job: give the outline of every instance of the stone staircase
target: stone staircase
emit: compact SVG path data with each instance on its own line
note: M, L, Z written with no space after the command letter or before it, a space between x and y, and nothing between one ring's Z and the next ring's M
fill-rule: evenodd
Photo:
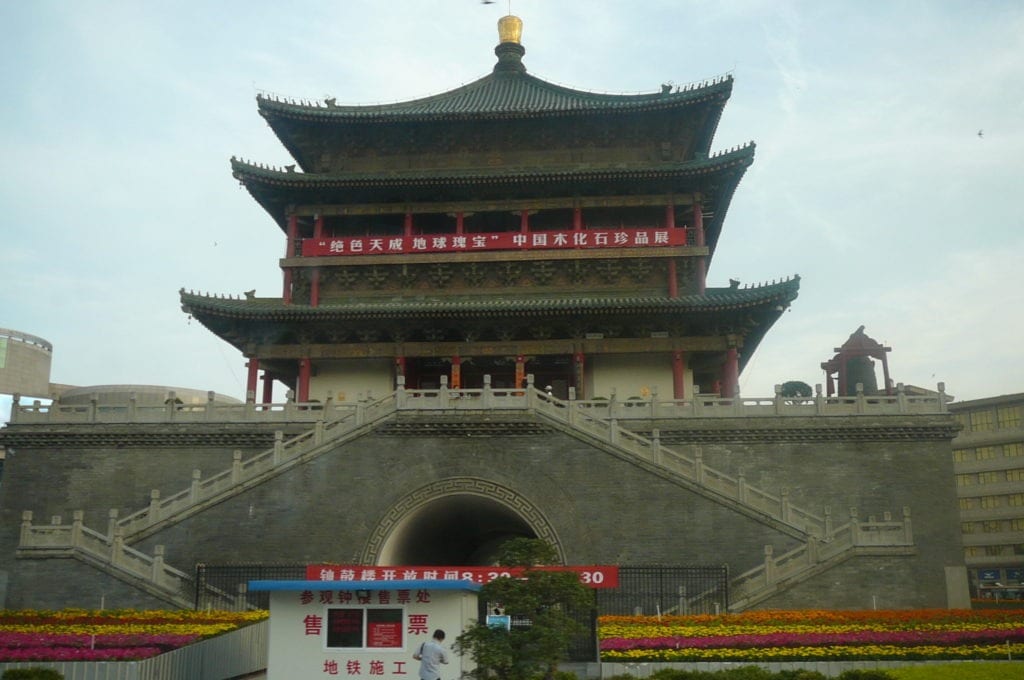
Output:
M18 558L71 556L105 571L177 606L192 607L194 583L189 575L164 563L164 547L157 545L151 557L126 545L147 537L366 434L401 411L442 412L510 410L530 412L546 424L798 539L800 546L776 558L772 545L765 546L765 563L732 579L731 610L742 610L858 554L905 554L914 550L908 509L904 508L902 520L893 521L887 512L880 521L861 522L853 508L846 523L835 527L828 507L819 515L793 505L785 488L776 495L747 484L742 475L734 478L704 465L699 447L691 457L661 445L656 429L648 439L620 426L616 418L606 416L589 402L562 401L529 385L526 390L491 390L488 380L483 390L452 390L406 391L403 386L383 399L338 408L328 403L320 407L323 413L310 430L288 440L278 431L273 448L244 460L237 450L231 467L206 479L195 469L190 487L162 499L159 490L152 490L149 506L122 518L112 508L105 534L83 526L83 511L74 511L70 526L55 516L49 525L34 524L32 511L23 511ZM234 593L212 593L229 610L245 600Z

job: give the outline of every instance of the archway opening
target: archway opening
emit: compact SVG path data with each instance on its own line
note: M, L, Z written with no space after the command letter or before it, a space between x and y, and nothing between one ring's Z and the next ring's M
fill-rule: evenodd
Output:
M390 534L383 545L377 563L383 565L466 566L484 566L494 563L497 549L505 540L518 537L536 538L537 534L523 518L511 508L490 498L469 494L451 494L426 503L407 515Z

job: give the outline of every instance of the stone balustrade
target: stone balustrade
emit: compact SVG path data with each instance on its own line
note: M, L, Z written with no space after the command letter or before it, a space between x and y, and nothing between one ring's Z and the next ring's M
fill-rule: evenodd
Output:
M823 396L820 384L812 397L783 397L777 385L774 396L762 398L723 398L716 395L700 395L685 399L662 399L655 388L649 397L620 399L614 390L607 399L578 400L571 388L568 401L557 400L534 387L531 375L525 389L493 388L489 376L485 376L483 387L478 389L449 389L443 375L440 389L407 389L400 375L396 391L387 396L395 400L398 410L449 411L531 409L537 398L546 398L565 407L620 420L653 419L840 416L920 414L939 414L948 412L944 384L939 383L937 394L925 396L908 395L902 384L898 384L894 395L865 395L859 384L856 396ZM364 405L378 401L371 394L361 395L355 402L338 402L328 399L323 402L264 404L215 404L213 392L209 392L207 402L199 405L177 403L174 392L170 392L164 405L142 406L132 395L127 404L102 404L94 397L89 404L67 405L34 403L22 404L19 395L14 395L10 423L22 424L114 423L280 423L329 422L350 417Z

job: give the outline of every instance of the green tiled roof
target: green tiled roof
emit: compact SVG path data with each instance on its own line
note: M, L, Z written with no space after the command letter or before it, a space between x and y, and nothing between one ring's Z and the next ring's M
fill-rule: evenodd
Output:
M250 319L292 320L424 317L449 317L491 315L503 316L589 314L606 311L623 313L713 313L719 311L777 305L783 309L796 298L799 288L799 276L776 283L746 288L708 288L705 295L689 295L673 298L654 296L620 296L598 295L552 296L531 295L511 296L464 295L460 296L410 296L382 299L353 299L341 302L328 302L316 307L304 305L286 305L278 298L259 298L255 299L201 295L181 290L182 308L198 317L214 316Z
M259 112L267 118L277 117L311 121L405 121L468 118L517 118L597 112L649 111L672 108L708 101L726 101L730 95L733 81L731 75L677 89L665 88L658 92L639 94L607 94L574 89L554 84L523 72L494 72L466 85L440 94L409 101L375 105L339 106L329 99L322 102L299 102L262 95L257 96Z
M679 162L650 162L636 165L622 164L604 167L571 166L558 168L520 168L505 166L489 168L409 170L397 169L373 173L363 172L344 172L328 174L306 173L251 164L236 158L231 159L232 170L235 177L247 185L251 182L301 188L324 188L338 186L450 184L457 183L514 183L526 181L580 181L659 178L710 175L730 168L748 166L753 162L755 143L750 143L715 155L710 158Z

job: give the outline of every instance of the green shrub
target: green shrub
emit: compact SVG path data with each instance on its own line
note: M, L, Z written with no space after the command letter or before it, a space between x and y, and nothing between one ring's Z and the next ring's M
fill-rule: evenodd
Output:
M54 669L37 667L32 668L12 669L6 670L0 678L0 680L64 680L64 675Z
M885 671L877 669L852 669L840 673L839 680L893 680L893 676L889 673Z

